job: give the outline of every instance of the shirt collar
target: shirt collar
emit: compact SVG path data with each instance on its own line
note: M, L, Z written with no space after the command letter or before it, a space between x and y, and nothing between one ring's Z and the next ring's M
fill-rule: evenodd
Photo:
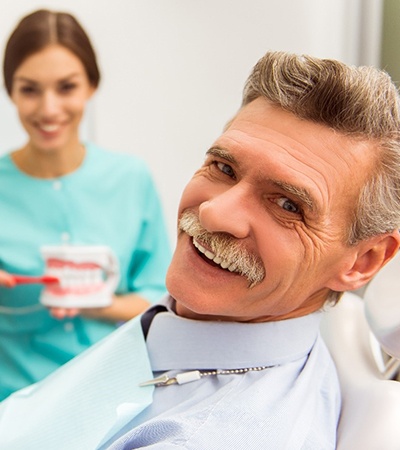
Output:
M305 357L310 351L318 335L321 316L320 312L313 313L302 317L272 322L258 323L247 323L212 321L202 321L187 319L176 315L172 310L172 298L166 301L167 311L156 314L151 324L147 338L147 346L150 360L153 371L209 369L231 369L278 365L290 362Z

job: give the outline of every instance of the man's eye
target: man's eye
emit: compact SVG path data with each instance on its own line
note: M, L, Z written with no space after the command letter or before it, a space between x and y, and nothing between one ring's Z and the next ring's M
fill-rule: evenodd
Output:
M227 164L220 162L216 162L216 165L221 172L232 178L235 178L235 174L231 166Z
M299 214L301 213L301 208L295 203L286 197L281 197L277 199L276 203L283 209L287 211L292 213Z

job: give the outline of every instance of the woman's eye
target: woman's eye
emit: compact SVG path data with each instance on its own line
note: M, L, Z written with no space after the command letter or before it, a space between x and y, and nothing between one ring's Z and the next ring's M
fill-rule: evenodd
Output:
M231 166L227 164L220 162L216 162L216 165L221 172L232 178L235 178L235 174Z
M32 86L23 86L19 88L21 89L20 90L21 94L26 95L31 95L37 93L37 89Z
M68 93L74 89L75 89L76 85L77 84L71 83L68 83L60 85L59 90L63 93Z
M297 214L301 213L301 208L295 203L286 197L281 197L276 200L277 205L283 209L289 212Z

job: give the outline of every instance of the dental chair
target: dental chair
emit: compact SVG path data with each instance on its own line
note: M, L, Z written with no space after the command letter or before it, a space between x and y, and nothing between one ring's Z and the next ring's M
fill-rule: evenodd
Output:
M400 257L397 256L370 282L363 294L363 298L351 292L345 293L339 303L324 314L321 326L321 332L336 365L342 392L342 409L338 429L337 450L400 450L400 382L394 379L399 370L400 348Z

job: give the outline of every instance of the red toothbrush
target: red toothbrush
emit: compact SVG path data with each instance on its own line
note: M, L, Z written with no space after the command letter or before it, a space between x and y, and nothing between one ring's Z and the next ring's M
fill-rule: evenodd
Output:
M60 283L60 279L54 276L45 275L41 276L32 276L20 275L12 274L13 279L16 285L17 284L47 284Z

